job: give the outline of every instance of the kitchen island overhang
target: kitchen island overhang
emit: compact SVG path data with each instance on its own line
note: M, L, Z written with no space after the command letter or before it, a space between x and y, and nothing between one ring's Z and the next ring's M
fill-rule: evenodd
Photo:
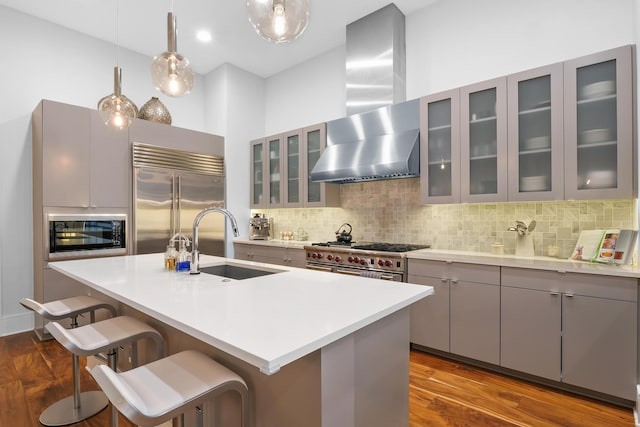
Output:
M233 280L206 274L194 275L164 271L162 254L142 255L50 263L51 268L114 300L218 350L244 363L258 368L260 372L252 372L244 367L241 373L253 387L255 425L286 425L271 423L305 419L305 425L330 426L407 425L408 412L409 305L433 293L433 289L426 286L339 275L208 256L201 256L202 267L225 263L281 270L279 273L242 280ZM304 384L279 384L277 389L317 389L302 406L297 402L274 409L270 401L275 391L270 383L283 383L274 373L291 364L288 373L307 370L311 363L320 373ZM353 404L346 404L341 396L351 399ZM180 349L170 345L169 353ZM298 395L292 399L305 399Z

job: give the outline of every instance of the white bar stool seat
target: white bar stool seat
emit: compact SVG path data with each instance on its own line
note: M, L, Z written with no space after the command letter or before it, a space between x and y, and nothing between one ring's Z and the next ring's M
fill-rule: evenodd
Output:
M86 419L98 413L108 405L108 399L102 391L91 391L81 393L80 384L79 360L77 355L73 354L72 359L73 394L53 404L43 411L39 419L40 423L46 426L58 426L72 424ZM77 320L78 316L89 313L91 322L95 322L95 310L104 309L109 311L112 317L116 315L116 309L104 301L88 296L77 296L45 303L41 303L29 298L24 298L19 301L22 306L33 311L49 321L55 321L65 319L71 319L71 328L76 328L78 324Z
M66 329L57 322L50 322L45 327L59 343L76 356L89 356L108 351L108 361L111 368L117 371L117 348L131 343L132 349L132 366L137 367L137 342L145 338L155 342L158 359L164 355L163 340L159 332L143 322L135 318L127 316L118 316L72 329ZM112 427L117 426L117 409L112 407Z
M184 411L200 405L205 401L228 391L235 391L240 394L242 409L242 426L248 426L248 387L240 376L200 352L189 350L181 352L122 373L117 373L103 365L98 365L91 369L91 373L111 402L130 421L142 427L155 426L174 418L174 425L182 425Z

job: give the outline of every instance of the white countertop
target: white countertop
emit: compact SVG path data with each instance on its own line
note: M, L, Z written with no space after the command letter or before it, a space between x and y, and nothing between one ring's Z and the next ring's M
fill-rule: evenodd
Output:
M532 257L518 257L511 255L496 255L478 252L434 249L424 249L407 253L407 259L417 259L467 263L522 268L594 274L623 277L640 278L640 267L631 265L620 265L571 260L563 258L556 258L540 256Z
M244 280L232 280L208 274L192 275L188 273L163 271L163 254L142 255L65 261L49 263L51 268L76 279L82 283L255 366L266 374L273 374L283 366L411 304L433 293L433 287L379 280L201 255L201 267L226 263L254 266L283 272Z

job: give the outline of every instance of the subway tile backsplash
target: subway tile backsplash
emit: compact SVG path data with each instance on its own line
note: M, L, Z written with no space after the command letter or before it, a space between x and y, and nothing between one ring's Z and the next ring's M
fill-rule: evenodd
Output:
M612 228L638 229L637 199L573 201L517 202L438 205L420 205L419 178L411 178L341 185L342 208L310 208L254 210L273 218L274 228L273 238L278 238L281 231L297 231L301 228L307 232L311 241L326 241L335 240L335 232L342 223L347 222L353 226L353 241L382 241L396 243L428 244L437 249L457 249L484 252L490 252L492 242L503 242L505 254L515 254L516 233L506 230L519 219L529 225L531 220L536 220L536 228L532 233L536 255L547 255L548 245L559 245L561 257L567 257L571 254L581 230Z

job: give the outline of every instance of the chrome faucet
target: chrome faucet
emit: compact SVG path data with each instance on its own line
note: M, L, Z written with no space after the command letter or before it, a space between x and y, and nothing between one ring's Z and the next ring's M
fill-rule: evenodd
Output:
M194 219L193 226L193 233L190 274L200 274L199 266L198 237L198 230L199 224L203 217L213 212L218 212L223 214L228 218L231 223L232 229L235 237L238 237L239 234L236 219L227 209L215 207L211 207L205 209L198 213Z

